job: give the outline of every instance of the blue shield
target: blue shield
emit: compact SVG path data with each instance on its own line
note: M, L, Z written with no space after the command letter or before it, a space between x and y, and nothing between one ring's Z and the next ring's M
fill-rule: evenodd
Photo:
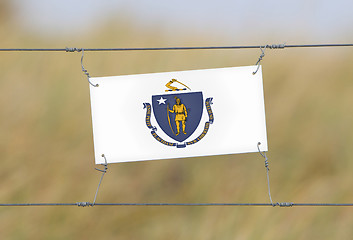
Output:
M192 135L197 128L200 122L202 116L203 108L203 97L202 92L191 92L187 93L168 94L160 95L152 95L152 102L153 112L157 122L161 129L170 137L178 142L182 142Z

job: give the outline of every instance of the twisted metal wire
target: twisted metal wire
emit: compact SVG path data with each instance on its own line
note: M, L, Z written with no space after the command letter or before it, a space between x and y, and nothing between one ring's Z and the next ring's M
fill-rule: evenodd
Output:
M262 207L353 207L353 203L304 203L282 202L278 202L273 204L269 203L101 203L79 202L74 203L0 203L0 207L38 207L61 206L75 206L79 207L102 206L141 206L160 207L164 206L189 207L197 206L202 207L208 207L213 206L226 207L224 206L233 207L257 207L255 206Z
M93 84L90 80L90 76L87 70L84 68L83 63L84 53L84 49L70 48L69 47L70 52L73 51L71 52L76 51L82 51L81 62L81 67L82 71L87 77L87 79L90 85L92 85L93 87L97 87L100 85L98 84Z
M269 170L269 164L268 159L265 152L261 152L259 147L261 144L261 142L258 142L257 147L259 152L264 159L265 157L265 165L267 177L268 193L271 204L274 206L279 203L274 204L272 200L271 193L270 185L269 172L270 168Z
M43 52L61 52L59 51L68 52L81 52L82 50L87 51L160 51L167 50L165 51L174 50L220 50L225 49L223 50L232 49L251 49L266 48L273 49L296 48L306 48L329 47L352 47L353 43L349 43L339 44L333 43L335 44L300 44L292 45L282 44L260 45L236 46L216 46L182 47L153 47L119 48L67 48L69 47L63 48L0 48L0 51L8 51L6 52L15 51L19 52L23 51L32 52L38 51Z
M262 52L258 60L255 65L257 65L257 69L251 74L255 75L258 71L260 66L260 63L265 55L265 51L267 47L267 44L264 48L260 47L261 52Z
M95 204L99 189L102 182L104 176L107 171L108 167L107 168L108 164L106 158L104 154L100 155L103 157L105 161L104 168L103 170L96 168L94 168L98 171L102 172L102 175L96 191L93 203L90 205L92 206L96 205Z

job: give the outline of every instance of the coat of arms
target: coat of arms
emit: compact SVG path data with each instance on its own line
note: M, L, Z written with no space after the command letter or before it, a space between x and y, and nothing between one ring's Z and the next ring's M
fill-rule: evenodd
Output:
M194 144L201 140L207 133L210 125L213 123L214 119L213 113L210 105L212 104L212 98L207 98L205 101L205 107L207 111L209 119L205 124L203 132L197 137L191 141L187 141L190 136L195 132L200 123L204 109L203 103L204 104L202 91L193 92L189 87L175 79L171 79L166 85L167 89L165 94L155 95L152 96L152 107L154 116L160 128L167 135L176 142L172 142L169 140L164 140L156 133L157 127L151 125L151 104L147 103L144 103L144 108L146 108L146 124L149 129L151 129L151 133L154 138L161 143L168 146L175 146L179 148L185 147L188 145ZM182 89L171 85L176 83L182 86Z

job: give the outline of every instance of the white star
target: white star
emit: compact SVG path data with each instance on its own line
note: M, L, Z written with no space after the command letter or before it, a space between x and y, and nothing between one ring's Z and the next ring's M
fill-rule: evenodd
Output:
M162 97L158 100L157 100L159 103L159 105L164 104L166 103L164 102L168 99L163 99L163 97Z

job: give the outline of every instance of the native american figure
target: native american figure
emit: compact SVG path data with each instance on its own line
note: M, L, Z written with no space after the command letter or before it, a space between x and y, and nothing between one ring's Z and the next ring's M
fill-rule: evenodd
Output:
M185 129L186 126L187 110L184 104L182 104L180 98L176 97L175 96L176 104L172 106L174 107L171 109L168 108L169 112L174 113L175 113L175 119L174 119L176 124L177 130L176 136L180 134L180 123L181 121L182 125L183 134L186 134Z

